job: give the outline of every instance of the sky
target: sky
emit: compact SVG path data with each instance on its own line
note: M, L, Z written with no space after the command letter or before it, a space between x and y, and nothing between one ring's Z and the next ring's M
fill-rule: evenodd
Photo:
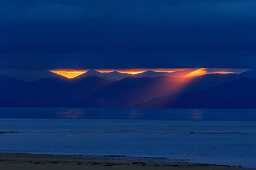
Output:
M79 69L104 68L108 69L117 68L176 68L183 67L190 68L194 67L231 68L256 68L256 0L250 0L134 0L28 0L0 0L0 69L45 70L66 68Z

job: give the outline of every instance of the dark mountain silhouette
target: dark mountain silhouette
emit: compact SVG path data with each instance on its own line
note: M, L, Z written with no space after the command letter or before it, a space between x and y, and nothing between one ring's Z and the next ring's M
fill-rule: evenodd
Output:
M255 78L256 80L256 71L254 68L253 70L249 70L245 72L242 73L241 76L249 78Z
M26 82L4 76L0 76L0 106L3 107L197 107L244 108L256 107L254 100L256 93L255 87L256 83L255 79L243 78L241 79L240 75L222 75L218 74L201 76L193 79L189 82L185 84L178 84L182 80L177 77L164 76L152 77L129 77L116 81L110 81L93 75L86 77L80 77L73 79L69 79L58 77L52 77L31 82Z
M158 107L169 107L192 108L256 108L256 104L255 100L256 96L256 89L255 91L256 83L256 79L244 78L240 78L242 79L235 80L210 88L200 91L188 92L181 94L176 98L174 100L172 96L157 98L145 103L137 105L137 107L147 107L151 108Z
M170 88L171 87L171 83L167 86L168 80L169 82L169 77L145 78L147 77L141 78L135 78L129 77L116 82L106 88L103 89L97 93L97 100L100 102L99 105L105 107L133 107L138 103L164 95L166 89Z
M21 70L21 69L17 71L16 69L11 70L13 69L7 71L5 70L0 70L0 75L2 75L18 79L22 79L24 81L35 81L37 80L46 78L51 77L56 77L57 75L47 70L35 70L31 71L27 70Z
M14 102L8 102L8 106L12 105L18 107L24 107L22 106L31 107L68 107L79 106L88 96L93 94L96 91L107 86L113 82L107 80L96 77L91 77L79 79L73 79L71 80L63 78L55 77L50 78L43 79L34 82L26 83L21 87L15 89L15 88L9 89L17 92L15 93L10 93L10 98L12 98ZM1 103L1 106L4 106L4 103Z
M175 77L175 78L167 76L160 76L156 77L126 78L119 81L104 89L98 93L100 97L101 105L108 107L135 107L139 103L144 102L142 101L147 101L156 97L166 96L170 94L174 95L173 88L175 92L177 88L177 82L182 78ZM193 79L188 85L182 88L181 92L186 92L202 90L219 85L226 82L236 79L238 79L238 75L223 75L218 74L214 75L207 75Z
M152 77L167 76L171 76L171 73L162 72L158 72L150 71L151 70L135 75L135 77Z
M24 84L25 84L25 82L21 80L6 76L2 75L0 75L0 85L1 89L0 90L2 90L8 88L18 87Z
M24 89L26 85L27 84L23 81L13 78L6 76L0 75L0 101L1 105L8 107L8 106L12 106L17 101L16 99L20 97L20 91L21 93Z
M193 79L192 80L189 84L184 90L184 92L197 91L203 90L209 88L217 86L225 83L228 82L241 78L242 77L238 74L207 74L207 75L196 77Z
M116 71L111 72L107 73L101 73L95 70L89 70L88 72L78 77L79 78L83 78L96 76L110 81L115 81L120 80L125 78L130 77L130 75L122 73L120 73Z
M76 78L83 78L87 77L96 76L107 80L114 81L120 80L131 77L132 78L139 78L152 77L150 78L165 76L172 76L173 73L160 72L150 71L150 70L148 71L133 75L125 73L121 73L117 71L115 71L107 73L101 73L97 71L92 69L93 70L90 70L84 74Z

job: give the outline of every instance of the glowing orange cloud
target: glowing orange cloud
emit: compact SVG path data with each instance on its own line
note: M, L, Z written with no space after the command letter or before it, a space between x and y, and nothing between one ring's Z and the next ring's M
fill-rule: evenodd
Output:
M108 73L116 71L117 70L96 70L97 72L104 73Z
M146 72L147 71L161 72L164 73L174 73L173 76L183 78L192 78L202 76L208 74L231 74L240 73L244 71L244 70L226 69L222 69L202 68L197 69L187 68L156 68L154 69L94 69L97 71L101 73L108 73L116 71L120 73L122 73L131 75L135 75ZM62 69L64 70L50 70L50 72L60 75L69 79L72 79L77 77L87 72L89 70L68 70Z
M230 71L226 69L218 69L214 71L208 70L208 68L200 68L196 70L191 68L157 68L153 69L127 69L123 70L113 69L97 69L95 70L101 73L108 73L116 71L120 73L128 74L133 75L139 74L148 71L150 71L162 73L178 73L179 71L179 74L176 74L176 76L188 78L196 77L201 76L208 74L232 74L239 73L241 72ZM186 71L190 72L188 73L186 73ZM181 73L184 71L185 73Z
M50 72L60 75L69 79L72 79L77 77L87 72L89 70L50 70Z
M202 68L195 70L187 74L185 77L190 78L202 76L208 74L208 71L207 73L206 68Z
M140 70L136 69L122 70L107 69L102 69L98 70L95 70L101 73L108 73L116 71L120 73L128 74L133 75L139 74L148 71L146 70Z
M176 71L177 70L171 69L152 69L152 71L157 72L168 73L172 73Z
M133 75L134 75L146 72L148 70L117 70L117 72L122 73Z
M219 72L214 72L208 74L235 74L237 72L233 72L223 71L217 71Z

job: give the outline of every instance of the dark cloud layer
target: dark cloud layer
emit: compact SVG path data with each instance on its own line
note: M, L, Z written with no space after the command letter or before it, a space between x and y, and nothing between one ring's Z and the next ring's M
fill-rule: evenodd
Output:
M86 1L82 0L1 0L0 5L0 68L44 69L55 68L97 68L166 67L232 67L255 68L256 64L256 31L256 1L252 0L131 0L90 0Z

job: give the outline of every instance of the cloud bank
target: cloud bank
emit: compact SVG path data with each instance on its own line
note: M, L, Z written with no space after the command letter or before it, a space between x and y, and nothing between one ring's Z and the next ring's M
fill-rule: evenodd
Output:
M61 68L132 68L185 67L229 67L256 68L256 46L255 42L256 36L256 14L255 10L256 2L252 0L167 0L160 1L154 0L118 0L90 0L86 1L78 0L22 0L1 0L0 5L0 68L44 69Z

